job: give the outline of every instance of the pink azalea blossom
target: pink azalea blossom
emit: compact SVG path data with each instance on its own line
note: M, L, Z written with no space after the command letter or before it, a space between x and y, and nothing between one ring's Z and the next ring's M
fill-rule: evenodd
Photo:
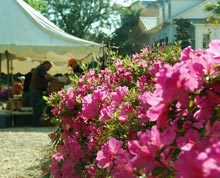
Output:
M211 137L214 138L212 137L216 138L220 138L220 121L215 121L215 123L211 126L209 122L207 125L207 136Z
M126 151L120 151L120 152L117 156L115 161L115 165L112 171L112 177L115 178L120 178L124 177L129 178L135 178L135 177L133 173L133 169L130 159L131 158L130 154Z
M127 121L128 118L127 118L129 115L130 114L133 112L133 107L127 102L123 103L123 104L119 106L120 111L120 115L118 119L120 122L124 122Z
M219 61L220 57L220 51L219 53L220 45L220 40L214 40L210 42L209 45L209 49L207 49L207 52L211 54L212 56L213 54L213 57L218 59Z
M97 169L95 165L91 165L88 169L89 170L87 170L90 178L94 178L93 177L95 178L97 170Z
M178 160L174 162L173 166L177 171L177 177L184 178L212 178L216 178L220 176L220 143L218 139L216 140L205 140L200 143L192 148L190 151L185 152L181 154Z
M50 165L50 172L54 177L55 178L62 178L62 174L59 166L57 161L53 159L52 160L52 161Z
M68 89L66 93L66 95L61 101L61 103L65 104L68 110L69 108L69 110L73 109L73 108L76 103L76 96L74 92L72 91L74 90Z
M74 169L74 164L72 162L74 161L70 159L66 159L61 168L62 176L64 178L80 178L79 174L77 174L77 173Z
M134 140L135 141L130 141L128 142L129 152L134 156L131 160L131 162L133 167L145 169L147 172L153 170L154 166L154 162L155 152L153 154L149 149L147 145L144 145L142 144L138 141Z
M114 102L117 104L121 103L124 99L127 94L128 90L128 87L124 86L125 87L118 86L120 87L117 87L115 91L110 94Z
M82 117L87 120L89 119L93 119L98 116L99 112L99 106L98 102L92 94L88 94L90 95L85 96L82 102L83 102L82 107Z
M195 57L195 53L191 46L188 47L184 49L183 50L181 53L180 61L183 61L191 59Z
M102 110L101 108L99 120L102 122L104 122L112 117L113 114L115 110L116 109L112 108L112 106L108 106L104 107Z
M183 137L179 137L177 140L177 143L178 147L184 151L186 151L186 149L191 149L193 145L195 145L196 142L199 141L200 136L198 131L197 131L194 129L190 129L186 130L186 131Z
M59 162L64 159L64 157L63 153L59 152L56 153L51 157L58 162Z
M99 151L98 151L96 159L98 167L101 168L106 168L111 169L113 165L115 157L116 157L120 150L122 146L123 142L119 141L114 138L111 138L107 143L103 145L102 149Z
M158 61L154 63L149 69L149 74L152 76L156 76L156 73L160 71L159 70L162 68L162 64L161 61Z
M69 158L69 159L73 160L71 164L74 165L76 165L82 157L83 155L82 156L82 151L80 146L78 142L75 138L68 138L64 144L63 149L64 154L67 154Z

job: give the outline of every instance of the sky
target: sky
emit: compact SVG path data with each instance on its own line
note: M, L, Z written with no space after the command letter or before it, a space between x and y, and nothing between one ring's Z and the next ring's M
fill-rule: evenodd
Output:
M132 2L139 1L137 0L112 0L113 4L115 1L115 3L120 4L124 6L129 6ZM138 0L141 1L157 1L155 0Z
M124 5L125 6L129 6L132 2L132 0L111 0L114 2L118 4Z
M138 1L157 1L155 0L111 0L112 4L115 3L120 4L126 7L126 6L130 6L131 3ZM112 30L107 29L103 29L103 33L104 32L107 34L111 34L115 29L115 27L113 23ZM114 15L114 18L120 18L118 17Z

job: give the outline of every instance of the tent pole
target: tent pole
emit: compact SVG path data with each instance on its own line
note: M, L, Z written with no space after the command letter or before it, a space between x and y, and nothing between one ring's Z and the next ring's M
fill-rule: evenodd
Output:
M5 55L7 63L7 85L9 91L10 88L10 82L9 69L9 59L8 52L6 49L5 54Z
M0 53L0 81L2 77L2 53Z
M13 63L12 59L9 59L10 63L11 74L10 77L11 75L10 82L13 86L14 81L13 80Z

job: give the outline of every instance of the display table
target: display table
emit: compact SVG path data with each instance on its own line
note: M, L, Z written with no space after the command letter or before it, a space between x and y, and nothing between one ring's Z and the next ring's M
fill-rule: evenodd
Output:
M14 122L14 126L16 127L21 126L31 126L32 124L32 120L33 116L32 107L31 109L27 108L22 108L21 111L12 111L12 118Z
M8 110L0 110L0 128L5 128L13 126L12 125L12 111Z
M33 115L32 108L30 107L22 107L20 111L2 110L0 110L0 128L5 128L13 126L17 127L28 126L32 126L32 121Z

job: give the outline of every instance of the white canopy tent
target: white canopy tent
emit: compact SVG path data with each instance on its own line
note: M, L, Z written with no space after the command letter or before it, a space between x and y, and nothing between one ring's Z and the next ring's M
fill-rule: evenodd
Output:
M30 59L24 60L26 61L21 61L17 59L14 59L13 61L13 65L11 67L10 72L11 70L13 74L15 74L19 73L24 75L25 74L31 71L32 68L36 68L40 63L38 61L34 61ZM53 75L60 73L61 74L70 73L72 72L70 68L66 64L62 66L53 65L53 66L48 72ZM7 74L7 60L3 60L1 63L1 72Z
M57 67L58 72L59 71L66 69L67 62L69 58L74 58L80 63L86 63L93 58L100 56L100 51L103 45L89 41L84 40L70 35L65 32L59 28L27 4L22 0L1 0L0 9L0 59L2 60L6 58L8 62L7 67L7 72L9 69L9 65L12 63L8 60L14 59L21 60L26 60L25 64L20 63L16 62L11 68L15 70L20 69L22 70L27 67L33 65L26 59L29 58L35 61L40 62L48 60L61 67Z

